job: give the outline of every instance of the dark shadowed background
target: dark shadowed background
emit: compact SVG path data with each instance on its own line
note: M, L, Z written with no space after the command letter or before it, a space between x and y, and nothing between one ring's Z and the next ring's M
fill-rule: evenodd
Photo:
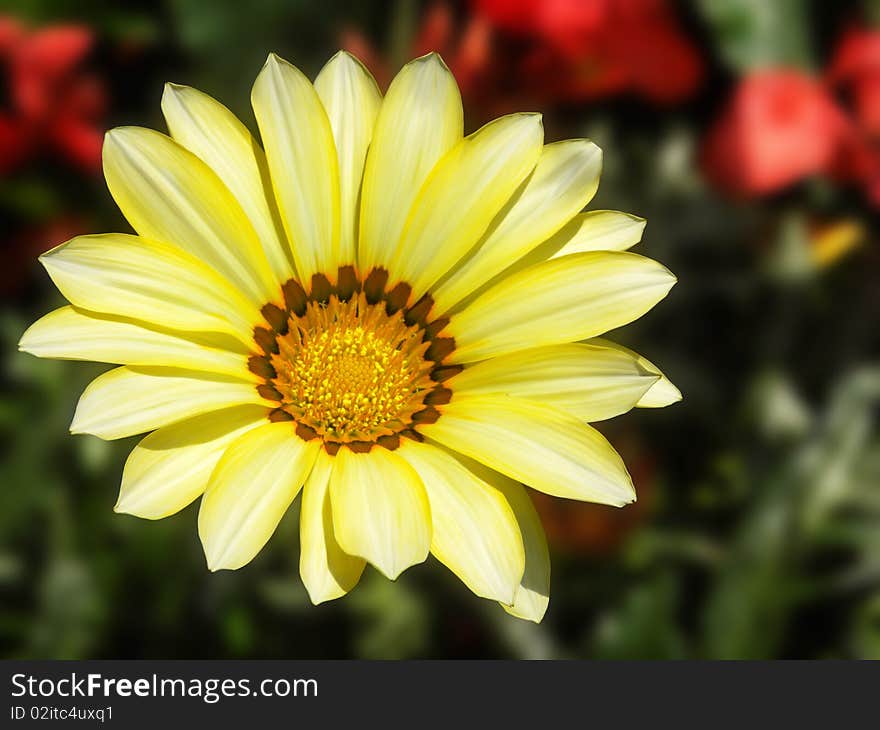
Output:
M0 8L0 655L26 658L310 657L880 658L880 293L880 2L833 3L749 0L476 0L472 2L249 0L166 0L162 2L3 0ZM598 425L625 457L638 489L639 503L621 510L554 499L537 499L551 545L553 572L550 610L540 627L513 619L495 605L476 598L435 560L410 570L393 584L369 569L350 597L314 608L298 578L297 505L256 560L240 572L208 573L196 532L196 505L158 523L112 513L124 459L135 440L111 443L66 433L78 395L102 366L39 360L15 350L25 326L62 302L36 260L39 253L81 232L129 231L101 180L100 149L104 129L125 123L164 129L159 103L165 80L195 86L219 98L253 128L249 88L269 51L276 51L313 76L340 46L357 53L383 86L406 59L438 49L461 83L468 132L499 114L522 109L544 112L547 140L589 136L604 149L605 171L593 208L620 209L649 219L640 252L664 262L680 282L655 310L614 337L659 364L685 394L669 409L637 411Z

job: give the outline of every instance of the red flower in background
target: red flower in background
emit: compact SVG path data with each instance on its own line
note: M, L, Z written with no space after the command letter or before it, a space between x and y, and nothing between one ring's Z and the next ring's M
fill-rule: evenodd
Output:
M721 188L735 194L751 196L773 193L812 175L826 175L843 183L854 183L864 188L868 201L880 207L880 31L853 29L846 34L838 45L824 78L793 69L771 69L752 73L741 79L726 107L707 135L703 150L703 164L708 177Z
M35 155L43 153L59 154L70 163L87 171L97 171L100 167L103 132L102 120L106 97L104 87L98 79L82 70L82 64L94 44L93 34L88 28L77 25L50 26L30 32L13 19L4 16L0 20L0 64L5 75L9 107L0 111L0 174L7 174Z
M828 74L828 81L836 91L842 92L851 110L852 123L842 156L832 171L838 177L844 180L856 182L864 187L868 198L876 206L880 206L880 31L873 30L851 29L842 39L834 55Z
M703 71L702 62L696 50L682 30L669 3L664 0L472 0L477 13L489 19L496 27L514 35L533 41L533 47L526 52L525 69L532 84L544 90L546 96L572 101L580 101L614 94L633 93L658 103L677 103L692 94L700 83Z
M427 10L407 55L420 55L434 50L441 54L456 78L468 106L479 109L482 118L490 118L523 106L545 106L559 101L574 102L615 94L633 93L659 103L678 102L694 92L702 76L702 62L678 24L669 4L663 0L473 0L472 10L458 21L449 4L440 0ZM384 88L396 70L359 31L350 28L341 35L342 46L362 59Z
M756 72L743 78L739 83L721 116L709 133L705 143L703 160L708 176L720 187L735 194L758 195L776 191L807 176L827 171L835 162L847 134L848 122L821 81L796 70L781 69Z
M876 137L880 137L880 31L853 29L843 37L833 57L829 72L829 79L832 84L840 86L849 92L856 118L865 132Z

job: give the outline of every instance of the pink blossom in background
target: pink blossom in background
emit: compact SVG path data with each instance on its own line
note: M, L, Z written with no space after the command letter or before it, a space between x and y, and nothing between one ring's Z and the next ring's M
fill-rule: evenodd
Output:
M753 73L742 78L720 116L708 133L703 150L703 161L708 177L721 188L735 194L747 196L771 193L809 176L825 172L835 163L848 132L848 121L821 80L794 69L773 69Z

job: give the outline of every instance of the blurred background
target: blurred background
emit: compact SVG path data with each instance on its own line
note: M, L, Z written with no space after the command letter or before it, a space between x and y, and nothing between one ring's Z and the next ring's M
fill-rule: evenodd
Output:
M880 0L830 3L801 0L476 0L470 1L174 0L117 3L110 0L1 0L0 5L0 614L0 655L21 658L425 657L738 658L880 658L880 248L876 239L880 192ZM405 60L438 49L457 77L465 100L467 132L499 114L520 110L543 111L548 141L586 135L605 149L605 172L593 207L632 211L650 221L638 250L675 270L680 283L652 313L614 336L659 364L684 393L684 401L664 410L640 410L598 425L624 456L638 488L639 503L623 509L538 498L554 561L550 609L540 626L510 618L497 606L474 597L435 560L410 570L392 584L370 569L350 597L314 608L299 580L296 504L267 548L244 571L208 573L196 532L197 505L158 523L112 513L124 460L135 440L110 443L66 432L79 392L102 366L39 360L15 350L25 326L62 302L36 260L39 253L81 232L129 231L101 180L100 149L104 129L126 123L165 129L158 105L165 80L193 85L219 98L254 128L248 90L269 51L277 51L313 76L339 46L358 54L384 86Z

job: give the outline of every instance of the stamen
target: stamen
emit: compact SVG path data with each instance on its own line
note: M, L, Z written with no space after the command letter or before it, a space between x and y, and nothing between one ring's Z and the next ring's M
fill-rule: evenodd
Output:
M443 361L454 348L454 339L440 336L449 318L429 319L433 302L429 294L407 307L412 287L399 281L388 291L389 275L385 269L374 269L362 280L353 266L340 267L333 283L324 273L312 276L307 290L293 278L282 286L284 308L268 303L261 310L268 326L254 327L255 352L248 360L249 369L263 381L256 387L261 396L278 404L269 414L269 421L293 421L297 435L306 440L321 438L328 453L335 456L342 444L352 451L368 451L377 445L392 450L399 447L401 437L422 441L417 426L436 421L441 415L437 407L449 402L452 390L439 384L461 370L461 365L443 365Z
M434 363L423 357L431 344L424 341L421 328L407 326L400 311L388 316L384 304L368 304L365 294L361 293L344 303L333 293L327 304L311 301L302 317L290 316L287 334L278 338L278 352L270 360L276 376L272 381L273 391L279 393L282 407L300 423L308 426L320 436L345 443L360 441L374 442L380 437L395 434L409 424L413 413L423 409L423 396L435 386L429 375Z

